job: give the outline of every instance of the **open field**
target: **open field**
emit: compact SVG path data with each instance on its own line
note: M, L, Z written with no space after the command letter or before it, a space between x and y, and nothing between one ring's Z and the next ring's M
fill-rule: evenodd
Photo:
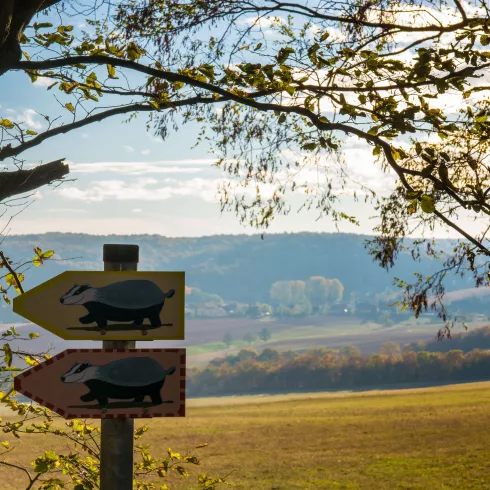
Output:
M326 489L390 490L395 489L470 489L477 490L490 489L490 436L488 430L490 419L490 382L431 388L389 391L327 393L197 399L188 401L188 417L181 419L155 419L150 421L151 431L140 441L150 443L155 454L168 448L182 452L202 442L209 442L209 448L196 450L207 456L200 471L216 475L230 474L228 488L265 490ZM35 434L16 441L6 436L18 448L10 457L11 461L28 462L45 449L53 447L53 440ZM20 472L0 469L1 490L19 490L25 488L25 480ZM172 489L189 490L196 488L191 481L175 480Z
M326 315L304 318L296 318L267 321L243 318L225 318L186 320L186 341L153 341L151 346L156 348L169 347L187 347L189 366L204 366L213 358L239 352L241 348L249 347L258 351L267 346L281 351L288 350L304 350L314 347L325 347L338 348L347 344L357 345L363 354L376 353L384 342L393 341L403 344L423 340L433 340L443 323L430 323L426 318L402 322L388 328L373 322L362 322L358 317ZM25 324L18 327L19 332L37 332L41 337L28 343L19 343L23 350L27 348L35 353L49 349L51 354L73 347L73 342L65 341L36 325ZM245 334L250 332L255 334L265 327L271 329L272 337L266 344L260 340L249 344L242 340ZM100 346L100 343L91 341L77 341L77 348L92 348ZM226 332L231 332L234 341L229 349L221 340ZM468 322L469 330L488 325L488 322ZM143 347L145 343L139 342L137 347Z
M434 339L439 329L443 328L443 323L431 323L420 320L412 322L404 322L387 328L372 322L361 324L358 319L352 319L342 319L344 322L332 320L332 325L291 325L287 328L272 330L272 338L266 343L259 340L250 345L244 342L234 342L229 349L221 342L212 342L188 347L189 364L199 366L204 366L213 358L237 353L241 348L251 348L259 351L266 347L274 348L280 351L291 350L305 350L316 347L339 348L347 344L356 345L365 355L377 352L384 342L393 341L401 345L421 340L429 341ZM489 322L470 322L469 330L487 325Z

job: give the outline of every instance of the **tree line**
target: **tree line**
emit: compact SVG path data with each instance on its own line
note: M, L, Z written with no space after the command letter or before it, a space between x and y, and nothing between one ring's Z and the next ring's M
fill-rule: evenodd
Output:
M274 315L278 317L294 316L298 317L321 313L327 313L330 307L342 301L344 290L344 286L340 280L336 278L331 279L320 276L312 276L307 280L284 280L276 281L271 285L269 293L271 304L260 302L253 304L241 303L236 301L227 303L220 295L207 293L196 287L186 287L186 317L191 318L202 316L218 316L251 317L255 318L265 316ZM201 312L200 308L206 304L215 307L212 311Z
M313 313L326 312L330 306L341 301L343 297L344 287L342 283L336 278L330 279L320 276L312 276L307 281L300 280L278 281L274 282L270 289L270 295L274 309L274 313L278 316L306 316Z
M401 352L396 343L389 342L383 346L380 353L362 356L356 346L346 346L339 350L323 348L312 349L305 353L291 351L283 352L268 348L259 353L251 349L242 349L237 354L215 359L204 368L195 367L189 370L187 382L188 395L194 397L222 395L304 391L374 388L373 387L419 383L436 384L454 382L465 382L490 379L490 350L475 349L467 353L454 349L447 352L434 352L405 350Z
M474 349L490 349L490 326L483 327L474 329L469 332L461 333L453 335L450 341L444 341L442 342L435 340L427 342L421 341L408 345L409 349L417 352L421 351L436 352L446 352L457 349L466 353L471 351Z

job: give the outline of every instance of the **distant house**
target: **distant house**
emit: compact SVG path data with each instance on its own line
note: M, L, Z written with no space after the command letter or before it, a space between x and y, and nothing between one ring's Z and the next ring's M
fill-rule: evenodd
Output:
M228 314L233 314L237 312L238 308L238 306L236 302L231 302L233 303L229 303L222 305L222 309Z
M330 307L329 309L329 313L334 314L346 314L351 312L351 305L348 303L338 303L340 304L335 304Z
M227 312L225 310L222 306L215 303L204 303L197 306L196 311L196 315L200 317L219 317L226 316Z

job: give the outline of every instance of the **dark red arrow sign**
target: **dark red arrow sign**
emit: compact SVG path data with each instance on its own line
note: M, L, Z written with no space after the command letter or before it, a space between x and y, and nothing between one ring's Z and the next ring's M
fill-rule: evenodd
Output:
M79 418L129 418L185 416L185 383L186 361L185 349L68 349L54 357L30 369L15 377L14 386L15 390L68 419Z

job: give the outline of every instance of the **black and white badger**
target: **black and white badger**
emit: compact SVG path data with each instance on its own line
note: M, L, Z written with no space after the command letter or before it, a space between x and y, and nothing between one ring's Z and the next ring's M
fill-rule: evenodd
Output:
M107 364L96 366L89 362L75 363L73 367L60 377L63 383L83 383L91 390L80 397L81 401L86 402L97 400L100 406L108 405L108 399L133 399L134 403L142 403L147 395L153 404L162 404L161 391L167 375L172 375L176 370L175 365L166 370L154 359L146 357L132 357L115 360Z
M78 319L83 325L95 322L100 329L104 329L109 321L115 321L126 322L133 321L135 325L142 325L146 317L152 326L161 326L160 313L164 305L165 299L174 297L175 289L170 289L167 293L163 292L158 285L148 280L126 280L98 288L85 284L80 285L74 284L72 288L59 298L62 305L76 305L83 306L88 310L88 314Z

